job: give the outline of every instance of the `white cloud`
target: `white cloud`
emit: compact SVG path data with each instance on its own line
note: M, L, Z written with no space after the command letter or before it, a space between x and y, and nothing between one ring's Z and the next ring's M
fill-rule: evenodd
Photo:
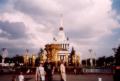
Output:
M118 28L119 26L119 24L116 18L114 17L118 16L116 14L112 8L112 0L74 0L76 1L70 0L14 0L16 1L11 0L8 4L5 9L1 14L0 17L0 21L19 22L21 22L25 24L27 34L29 38L29 39L25 40L28 41L34 45L34 47L39 47L43 46L47 43L52 40L52 36L54 35L54 31L58 31L57 30L59 26L59 14L63 13L64 17L64 28L67 33L65 33L71 37L70 40L76 49L82 53L82 54L87 53L86 50L88 50L90 48L97 49L103 47L99 45L99 41L101 41L103 42L102 38L105 37L112 35L113 35L113 31L111 30ZM10 11L9 9L10 6Z
M26 28L25 32L26 32L29 38L29 39L26 40L26 42L31 42L32 45L34 45L33 48L34 46L37 47L43 47L44 44L48 42L47 39L49 37L51 37L52 33L51 34L51 30L46 29L44 26L44 25L34 22L31 17L28 16L22 13L18 12L13 12L15 13L5 13L0 16L0 20L3 21L7 21L11 23L16 22L20 22L24 23L24 24ZM18 43L20 42L19 40Z

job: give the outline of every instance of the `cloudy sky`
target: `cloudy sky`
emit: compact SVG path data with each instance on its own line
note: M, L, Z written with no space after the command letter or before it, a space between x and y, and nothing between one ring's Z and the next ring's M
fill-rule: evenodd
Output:
M24 53L25 49L27 48L29 49L31 53L37 53L39 48L44 46L46 43L50 43L57 32L60 25L60 15L62 12L63 16L63 22L64 30L67 36L69 37L71 44L81 56L83 58L89 57L90 55L88 49L93 49L93 50L97 57L100 56L109 56L113 54L112 47L117 47L120 43L120 10L120 0L68 0L0 0L0 48L4 47L8 49L9 55L10 56L12 56L16 54L20 54Z

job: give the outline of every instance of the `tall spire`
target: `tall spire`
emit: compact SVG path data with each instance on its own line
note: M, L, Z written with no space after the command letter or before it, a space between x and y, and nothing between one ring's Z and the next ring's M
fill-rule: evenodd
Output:
M63 14L60 14L60 27L63 27Z
M63 14L60 14L60 26L59 30L63 30Z

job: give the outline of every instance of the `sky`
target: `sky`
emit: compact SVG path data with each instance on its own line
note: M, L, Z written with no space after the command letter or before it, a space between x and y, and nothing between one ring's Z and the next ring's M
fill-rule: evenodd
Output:
M58 33L58 30L60 26L60 14L63 14L63 26L66 36L68 36L70 40L71 47L73 46L75 49L77 54L80 54L81 58L81 59L90 57L89 49L93 49L93 54L97 57L104 56L108 56L113 55L113 53L112 48L117 47L120 43L120 0L69 0L0 0L0 48L7 48L8 50L9 56L14 56L12 55L20 54L22 55L25 51L26 47L32 54L36 54L39 50L40 48L44 48L44 45L50 43L55 35Z

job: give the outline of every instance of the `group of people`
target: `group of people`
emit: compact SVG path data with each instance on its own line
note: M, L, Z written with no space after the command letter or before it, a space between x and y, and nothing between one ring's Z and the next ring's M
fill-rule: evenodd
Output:
M35 77L35 81L53 81L53 77L54 71L55 69L54 64L52 64L48 59L43 65L42 61L36 69ZM60 75L61 79L60 81L66 81L66 72L65 68L64 61L61 61L60 68L59 66L60 71ZM20 72L20 74L18 76L18 81L25 81L24 76L22 72ZM16 76L13 76L12 79L12 81L17 81L16 78Z
M39 63L41 64L36 68L36 77L35 75L36 79L35 77L36 81L53 81L53 76L55 68L53 64L48 60L46 60L48 61L44 63L44 66L43 63ZM60 66L60 71L61 81L66 81L66 73L64 63L62 60Z

